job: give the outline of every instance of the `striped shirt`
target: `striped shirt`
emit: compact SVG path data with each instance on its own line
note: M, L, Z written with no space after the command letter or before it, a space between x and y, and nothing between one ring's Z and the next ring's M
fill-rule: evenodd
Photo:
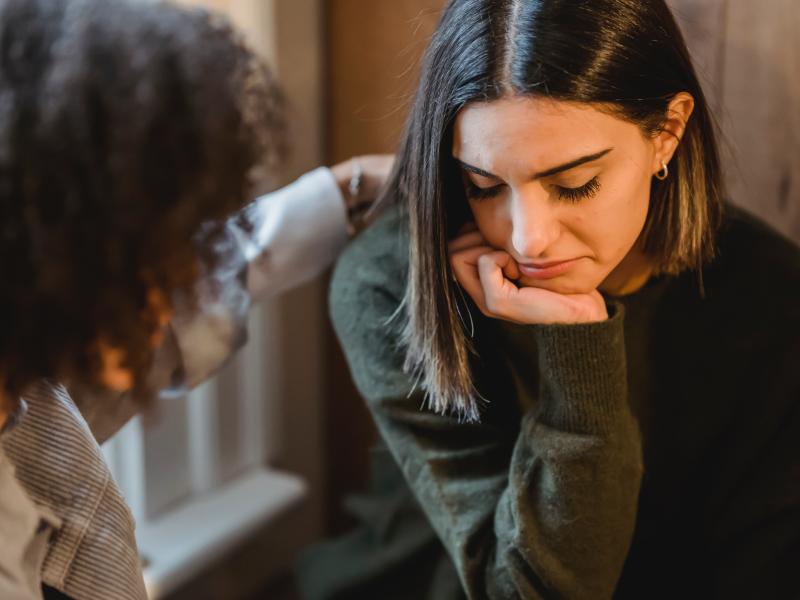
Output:
M38 552L36 559L42 582L74 598L103 598L109 600L143 600L146 596L135 539L133 518L103 459L100 448L65 387L41 381L25 394L27 410L20 423L2 438L2 450L16 474L16 481L4 481L3 490L17 482L32 503L31 508L47 526L37 526L32 543L38 547L42 536L49 537L48 552Z

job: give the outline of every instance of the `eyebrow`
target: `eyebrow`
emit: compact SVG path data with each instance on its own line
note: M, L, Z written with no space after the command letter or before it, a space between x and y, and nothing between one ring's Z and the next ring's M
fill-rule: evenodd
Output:
M615 148L609 148L590 155L584 156L563 164L535 174L532 179L537 179L549 177L577 167L590 162L596 161L611 152ZM476 167L468 164L458 159L454 160L465 170L487 178L500 179L498 176Z

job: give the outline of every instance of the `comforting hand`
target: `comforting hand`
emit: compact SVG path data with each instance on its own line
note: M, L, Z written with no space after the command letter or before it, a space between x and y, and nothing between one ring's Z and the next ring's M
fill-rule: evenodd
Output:
M378 197L392 169L395 159L394 155L366 155L355 157L330 168L342 192L350 216L370 216L369 209ZM362 226L368 223L358 223Z
M519 268L515 260L506 252L497 250L489 246L474 225L470 224L449 245L450 264L457 281L486 316L522 324L578 323L602 321L608 318L605 302L597 289L588 294L566 295L535 287L519 287L514 282L520 278Z

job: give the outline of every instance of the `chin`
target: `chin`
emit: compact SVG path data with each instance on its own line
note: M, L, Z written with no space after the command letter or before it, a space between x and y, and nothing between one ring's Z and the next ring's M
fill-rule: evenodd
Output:
M555 293L567 295L588 294L597 289L597 284L593 278L591 281L581 278L563 275L551 279L541 280L531 279L523 277L518 281L519 287L532 287L547 290Z

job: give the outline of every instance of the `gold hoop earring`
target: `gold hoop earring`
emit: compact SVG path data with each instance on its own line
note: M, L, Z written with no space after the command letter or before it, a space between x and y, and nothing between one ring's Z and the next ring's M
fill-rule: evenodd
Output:
M661 170L655 174L655 176L658 180L663 181L667 179L669 175L669 169L666 163L662 161L662 170Z

